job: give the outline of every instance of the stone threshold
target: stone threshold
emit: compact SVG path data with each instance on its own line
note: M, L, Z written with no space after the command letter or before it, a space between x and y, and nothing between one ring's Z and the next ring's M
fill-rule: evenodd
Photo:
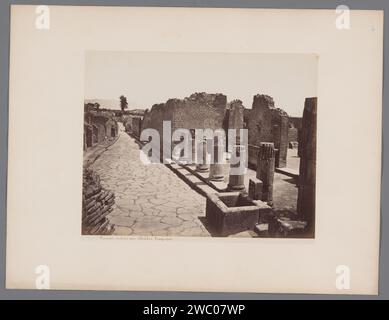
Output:
M276 166L275 171L275 172L286 175L287 176L297 179L299 178L299 172L297 170L285 167L286 168L277 168Z
M209 170L205 172L200 172L196 171L196 165L180 165L192 174L212 188L217 192L226 192L227 190L228 183L223 180L224 181L214 181L210 179L209 178ZM229 163L228 166L229 168Z
M200 194L206 197L208 197L208 195L218 193L218 191L211 187L197 176L193 174L184 167L174 162L173 162L169 164L165 164L166 167L173 171L173 172L193 189Z

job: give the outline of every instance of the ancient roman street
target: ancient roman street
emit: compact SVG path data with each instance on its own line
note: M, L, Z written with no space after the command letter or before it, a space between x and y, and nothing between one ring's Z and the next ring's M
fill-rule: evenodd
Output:
M117 141L103 153L91 166L100 177L102 186L111 190L115 190L115 203L109 217L110 222L116 226L114 235L142 235L165 236L171 235L186 236L210 236L198 217L205 217L205 198L192 189L163 164L143 164L139 157L139 147L133 138L124 132L123 126L119 124L119 136Z
M257 94L253 96L252 108L246 108L240 99L228 101L226 94L198 92L182 99L172 98L163 103L154 104L151 109L134 109L126 111L126 97L120 96L121 110L101 107L98 102L87 102L84 106L84 160L82 214L82 235L101 235L186 237L314 237L315 215L316 117L317 98L305 98L303 106L303 117L291 117L282 109L276 106L273 98L267 95Z

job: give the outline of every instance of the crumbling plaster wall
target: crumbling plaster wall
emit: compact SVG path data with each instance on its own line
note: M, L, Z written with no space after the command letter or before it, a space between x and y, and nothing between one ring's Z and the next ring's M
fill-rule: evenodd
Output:
M276 150L276 167L285 167L286 163L288 144L288 140L289 118L287 114L284 110L275 107L273 98L267 95L254 95L252 109L246 109L245 113L246 125L248 130L249 156L249 162L254 162L258 151L258 147L261 142L273 142Z

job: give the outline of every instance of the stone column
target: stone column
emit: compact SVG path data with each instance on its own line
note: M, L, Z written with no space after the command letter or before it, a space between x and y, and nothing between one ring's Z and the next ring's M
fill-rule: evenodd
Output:
M245 173L243 172L239 174L232 174L230 173L229 177L228 190L245 192L246 191L244 183ZM245 146L243 146L238 144L233 147L232 154L232 159L236 154L236 157L240 158L240 157L243 152L247 152L247 150L245 150ZM230 168L231 166L231 169L235 168L239 168L241 165L240 161L235 164L231 163Z
M256 175L257 179L261 180L263 184L262 189L262 201L266 201L269 205L273 205L273 185L275 165L275 152L273 143L261 143L260 148L258 153L257 166L257 173Z
M241 137L240 136L240 129L244 129L244 108L242 104L242 101L238 100L233 100L233 101L229 103L228 124L228 129L232 129L236 130L237 141L238 140L240 141Z
M231 154L231 161L235 156L240 157L241 153L249 151L244 149L245 147L240 144L242 138L240 135L240 130L244 128L244 108L241 100L234 100L229 103L228 130L235 130L236 134L236 139L235 144L231 146L232 141L229 141L230 147L232 147ZM243 172L240 174L232 174L230 173L229 177L228 190L239 191L245 191L245 187L244 183L245 173ZM238 161L238 163L230 165L231 169L238 168L242 165Z
M213 147L214 153L213 162L210 164L209 179L213 181L224 181L223 159L223 152L219 152L219 147L221 151L224 151L223 141L218 141L221 140L217 137L214 138L214 143Z
M208 155L207 148L207 141L204 137L202 141L198 143L197 154L197 158L196 171L201 172L205 172L209 171L209 166L207 156ZM202 150L201 151L201 152L198 151Z
M191 164L195 164L197 163L196 154L196 146L195 131L194 129L190 129L191 139L191 150L192 154L191 155L191 159L189 159Z
M298 194L297 207L297 211L301 219L307 221L308 225L307 229L310 235L314 237L315 227L315 204L316 158L316 145L317 123L317 97L312 98L306 98L305 103L302 122L302 126L299 139L299 152L300 158Z
M262 194L263 182L258 179L254 178L249 180L249 197L253 200L262 200Z
M286 167L287 163L288 138L289 122L289 116L281 114L277 116L278 120L277 124L273 125L273 130L274 146L278 151L276 155L276 160L275 165L277 168L281 168Z

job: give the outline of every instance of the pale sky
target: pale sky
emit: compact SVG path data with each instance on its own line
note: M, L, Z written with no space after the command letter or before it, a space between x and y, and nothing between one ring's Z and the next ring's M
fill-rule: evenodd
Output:
M152 104L165 102L170 98L184 98L195 92L220 93L227 95L227 100L240 99L246 108L251 108L254 94L266 94L272 96L275 102L275 106L283 109L291 116L302 116L305 97L317 96L317 71L318 57L313 54L274 54L196 53L129 52L87 51L85 65L85 99L118 99L120 95L126 96L129 103L129 109L142 108L151 108Z

